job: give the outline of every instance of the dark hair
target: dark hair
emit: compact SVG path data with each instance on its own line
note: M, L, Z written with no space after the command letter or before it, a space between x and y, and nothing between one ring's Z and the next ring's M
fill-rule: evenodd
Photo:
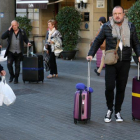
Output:
M106 23L106 18L104 17L100 17L98 21L101 21L103 24Z
M119 6L116 6L112 9L114 10L116 8L121 8L123 11L124 14L124 8L123 7L118 5Z

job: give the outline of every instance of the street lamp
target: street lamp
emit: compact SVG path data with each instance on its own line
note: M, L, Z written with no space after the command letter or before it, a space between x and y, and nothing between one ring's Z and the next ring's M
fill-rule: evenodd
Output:
M83 7L86 8L87 6L87 4L88 0L77 0L78 6L79 9L80 7L83 8Z
M78 6L79 9L80 7L80 0L77 0Z
M88 0L83 0L83 5L85 9L87 6L87 4Z

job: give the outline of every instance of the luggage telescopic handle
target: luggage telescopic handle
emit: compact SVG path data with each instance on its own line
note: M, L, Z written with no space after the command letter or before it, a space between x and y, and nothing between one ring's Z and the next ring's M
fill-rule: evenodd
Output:
M87 87L89 91L90 83L90 74L91 62L92 61L88 60L88 72L87 83Z
M29 57L29 46L27 46L27 57Z
M32 50L31 55L33 58L33 45L31 43L31 46L30 46ZM29 46L27 46L27 57L29 57Z
M138 78L137 78L139 81L139 72L140 62L138 60Z

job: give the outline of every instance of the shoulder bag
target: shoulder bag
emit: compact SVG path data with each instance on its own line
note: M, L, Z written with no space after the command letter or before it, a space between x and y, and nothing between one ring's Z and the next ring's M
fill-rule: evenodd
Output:
M117 42L116 49L109 50L105 51L105 62L104 60L105 64L110 65L116 64L119 57L118 56L117 52L119 45L120 40L117 40Z

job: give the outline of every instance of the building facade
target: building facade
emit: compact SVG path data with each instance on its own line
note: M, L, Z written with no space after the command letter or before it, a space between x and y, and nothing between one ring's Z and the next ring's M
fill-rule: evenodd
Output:
M77 0L64 0L58 3L54 3L59 0L49 0L48 4L47 9L39 9L35 8L21 9L16 8L16 0L0 0L0 37L2 33L3 32L9 28L11 22L15 17L16 16L28 16L29 19L31 19L31 23L33 27L32 32L30 38L30 40L34 40L37 52L42 52L43 48L43 41L45 37L47 30L47 21L50 19L55 18L59 10L60 9L65 6L72 6L77 8L81 13L82 17L81 28L79 32L80 37L81 37L78 44L77 43L77 47L79 50L77 54L77 57L85 57L87 54L89 49L89 45L91 41L95 38L96 32L98 31L99 27L100 26L98 21L99 17L103 16L107 18L107 20L112 11L113 7L117 5L121 5L125 10L126 11L134 4L136 0L88 0L86 8L82 7L78 8L78 5ZM4 46L6 45L6 41L1 41Z
M16 0L0 0L0 38L3 32L4 32L10 27L11 23L12 20L15 19L16 9ZM1 44L2 42L3 47L6 47L7 45L7 40L0 40Z

